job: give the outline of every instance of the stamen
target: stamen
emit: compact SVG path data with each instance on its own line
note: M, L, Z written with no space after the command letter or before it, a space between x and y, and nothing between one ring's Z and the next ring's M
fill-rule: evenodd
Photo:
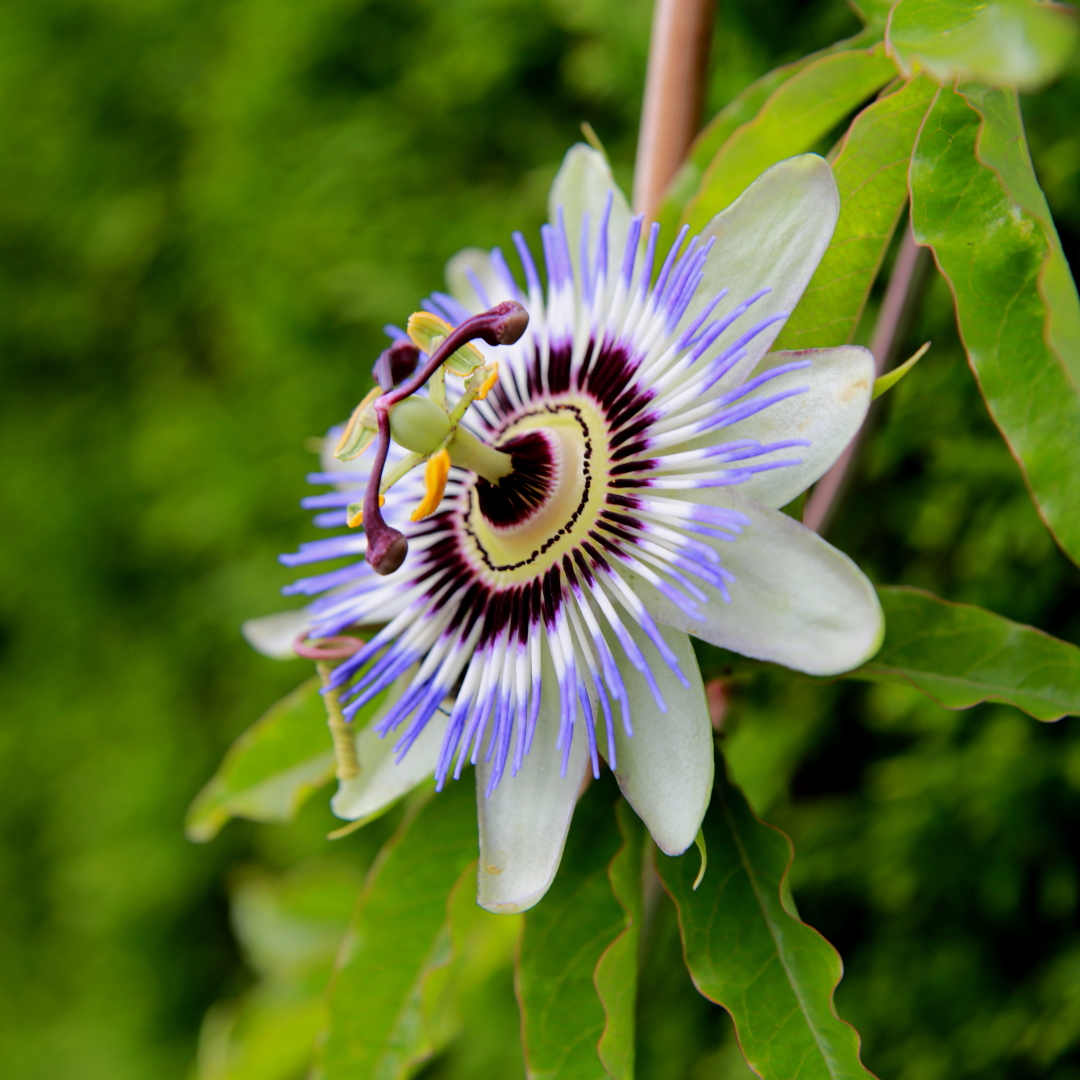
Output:
M494 361L491 365L491 372L481 384L475 395L476 400L482 400L486 399L487 395L497 382L499 375L498 362Z
M452 325L430 311L422 311L411 314L407 324L407 331L413 343L422 351L429 354L434 353L452 332ZM483 354L473 345L467 343L446 358L444 363L454 374L464 377L469 375L484 362Z
M341 460L352 460L361 455L374 439L375 431L369 422L373 419L371 407L382 391L376 386L366 395L354 410L344 428L333 455Z
M363 523L363 503L358 504L350 504L346 521L347 526L355 529ZM379 507L385 505L385 496L379 495Z
M430 457L425 467L424 480L426 489L424 498L411 514L411 520L417 522L433 514L442 501L451 464L450 456L446 449L441 449Z

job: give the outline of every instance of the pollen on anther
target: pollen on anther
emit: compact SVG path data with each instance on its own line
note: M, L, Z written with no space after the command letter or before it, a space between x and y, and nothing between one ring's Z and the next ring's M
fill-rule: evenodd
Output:
M481 385L476 394L476 400L482 400L486 399L487 395L494 386L498 380L498 363L496 361L492 363L492 369L490 374Z
M426 464L424 473L425 493L424 497L411 514L411 521L417 522L431 515L439 507L444 495L451 462L447 449L441 449L431 456Z
M363 522L363 509L361 505L349 514L347 521L348 528L358 528ZM379 503L380 507L385 505L385 496L379 495Z

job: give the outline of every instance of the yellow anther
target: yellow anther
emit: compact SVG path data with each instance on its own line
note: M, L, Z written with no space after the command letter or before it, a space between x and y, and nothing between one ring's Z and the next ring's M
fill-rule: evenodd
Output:
M490 373L480 386L476 393L476 400L484 400L489 392L494 386L498 380L498 362L494 360L490 366Z
M444 320L429 312L419 311L412 314L408 321L406 329L409 337L419 350L430 355L437 349L454 328ZM472 343L466 343L448 358L445 365L448 370L461 377L465 377L484 364L484 356Z
M451 464L450 455L446 449L441 449L432 455L427 461L424 474L425 488L425 496L411 514L411 520L417 522L435 512L443 499L448 475Z
M363 514L362 503L349 505L348 510L347 525L351 528L359 527L363 522ZM385 497L380 494L379 501L380 508L385 504Z
M371 443L377 430L375 418L371 415L366 415L369 408L382 392L380 388L374 387L364 398L351 414L334 451L334 456L344 460L352 460L359 456Z

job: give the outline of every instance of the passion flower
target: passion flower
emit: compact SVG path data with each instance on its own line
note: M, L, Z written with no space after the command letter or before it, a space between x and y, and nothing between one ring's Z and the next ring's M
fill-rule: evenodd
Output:
M839 196L827 162L809 154L773 166L689 244L683 231L663 254L657 228L632 215L601 154L576 145L556 178L542 238L546 285L522 236L513 236L525 282L519 283L501 252L463 251L448 267L450 292L433 294L375 368L379 384L332 442L340 458L309 479L332 490L305 500L323 526L364 528L306 545L281 560L291 566L350 557L346 565L299 580L286 591L316 597L303 611L247 624L249 641L279 655L298 631L316 640L361 627L379 628L330 678L347 719L392 687L381 713L359 736L360 774L343 781L332 806L344 819L365 819L432 773L439 788L471 763L477 775L480 836L479 902L493 911L520 911L536 903L552 882L583 779L605 761L664 853L679 854L694 841L711 794L714 762L708 709L689 634L736 652L821 676L845 671L864 661L880 644L883 618L873 588L851 560L780 510L825 472L855 434L870 404L874 361L858 347L771 353L767 351L819 263L836 225Z

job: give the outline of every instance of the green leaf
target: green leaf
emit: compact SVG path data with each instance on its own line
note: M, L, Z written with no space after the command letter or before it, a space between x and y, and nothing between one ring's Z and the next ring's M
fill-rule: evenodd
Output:
M602 1080L608 1076L630 1078L633 1067L633 1005L636 988L636 927L640 922L639 900L631 899L635 886L633 870L639 833L624 810L617 818L618 791L609 772L591 785L577 807L560 868L552 886L540 904L526 913L517 966L517 987L522 1016L523 1042L529 1080Z
M1076 43L1075 13L1067 6L1033 0L900 0L894 6L886 34L890 53L906 75L922 67L944 83L964 77L995 85L1012 85L1031 90L1060 74Z
M848 0L848 4L862 20L870 26L884 29L890 12L897 0Z
M314 969L327 976L363 880L362 872L353 865L354 854L350 860L328 858L309 860L293 868L287 873L273 877L263 872L249 873L233 889L231 901L231 921L248 965L265 978L282 981L294 978L300 973Z
M913 685L946 708L962 709L988 700L1012 705L1045 722L1080 713L1080 648L976 606L948 602L921 590L898 586L877 589L887 618L885 642L875 658L845 677Z
M864 109L851 124L832 163L840 194L840 214L835 234L811 282L776 343L775 349L794 349L840 345L851 341L871 288L908 197L907 177L911 154L920 127L933 100L937 88L930 78L919 77Z
M597 964L594 979L598 995L605 1010L606 1024L598 1045L599 1055L609 1074L617 1080L633 1080L634 1070L635 1024L638 952L643 914L642 877L642 856L644 849L644 830L641 822L625 800L621 799L616 803L616 817L624 844L609 865L608 874L612 892L622 907L624 914L623 929L602 954Z
M910 175L913 229L917 242L932 246L938 265L953 290L960 333L988 408L1019 464L1044 522L1073 562L1080 562L1080 303L1045 201L1033 175L1015 92L966 87L962 93L943 87L928 116L914 151Z
M743 123L728 136L713 157L703 177L700 189L682 213L693 233L700 232L716 214L732 203L755 178L772 164L812 148L828 132L897 74L880 44L872 48L840 52L820 57L781 82L773 91L752 120Z
M212 839L230 818L239 817L261 822L290 821L309 796L333 777L334 762L318 678L312 678L269 709L265 715L233 743L217 772L193 801L185 823L188 839L201 843Z
M453 938L447 915L457 889L474 888L477 840L474 784L468 781L449 785L445 792L417 801L393 838L385 845L369 873L340 952L328 998L329 1025L316 1056L317 1074L327 1080L388 1080L403 1076L434 1049L424 1022L425 983L431 972L451 962Z
M276 878L260 873L243 879L232 893L231 920L249 966L261 976L261 981L237 1002L217 1004L207 1015L200 1035L198 1080L293 1080L304 1073L311 1060L315 1039L323 1023L325 986L363 876L347 860L313 859Z
M217 1004L206 1015L200 1032L198 1080L292 1080L303 1075L311 1060L312 1048L323 1018L322 986L299 988L268 982L255 987L239 1004Z
M448 950L446 963L429 967L424 976L421 995L421 1013L429 1047L433 1049L446 1046L461 1032L464 1023L461 1006L464 999L501 968L510 969L521 930L521 915L495 915L481 908L477 902L477 881L471 865L456 883L447 901L448 918L443 934Z
M657 860L657 869L678 910L686 962L695 985L704 996L726 1008L734 1021L741 1050L752 1069L764 1080L806 1080L873 1077L859 1060L859 1038L854 1029L835 1014L833 993L843 971L839 955L823 937L797 918L783 884L794 853L786 835L757 819L741 791L729 782L722 759L718 764L713 799L702 827L709 850L709 869L698 891L692 889L700 861L697 852Z
M1046 200L1036 177L1028 152L1018 98L1014 92L997 90L972 84L960 86L960 93L984 120L976 151L980 161L996 171L1013 199L1043 227L1050 248L1039 285L1048 305L1048 321L1047 334L1055 351L1069 371L1075 382L1080 383L1080 305L1075 284Z
M825 56L847 51L871 48L882 39L882 31L866 29L853 37L768 72L738 94L703 128L694 141L683 164L669 185L657 217L665 236L673 236L687 202L697 193L706 170L720 148L737 129L755 118L777 89L794 75Z

